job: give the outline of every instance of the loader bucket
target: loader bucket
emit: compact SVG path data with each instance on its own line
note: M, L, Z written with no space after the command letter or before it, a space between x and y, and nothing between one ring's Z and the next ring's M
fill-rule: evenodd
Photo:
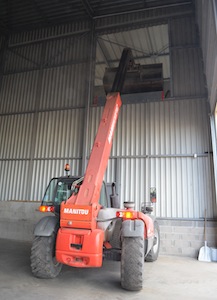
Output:
M128 94L159 91L163 91L163 77L162 64L151 64L147 65L135 65L127 70L125 79L121 91L116 91L122 94ZM110 93L112 91L112 87L118 68L106 68L103 80L104 89L106 94Z

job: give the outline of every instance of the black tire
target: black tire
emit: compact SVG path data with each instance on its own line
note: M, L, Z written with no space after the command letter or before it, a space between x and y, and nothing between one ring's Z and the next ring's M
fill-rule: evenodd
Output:
M121 231L122 221L121 219L117 219L115 222L115 227L111 237L110 241L109 241L112 247L112 248L121 249Z
M33 243L31 250L31 269L34 276L40 278L44 278L49 279L57 277L61 270L62 266L62 264L57 262L55 256L55 255L56 233L54 231L51 236L47 237L37 236L34 238Z
M121 286L125 289L133 291L137 291L142 289L143 287L144 273L144 238L142 237L124 237L122 243L121 266Z
M156 220L154 223L154 243L151 249L147 255L145 259L145 261L149 262L153 262L157 260L159 254L160 246L160 231L159 226Z

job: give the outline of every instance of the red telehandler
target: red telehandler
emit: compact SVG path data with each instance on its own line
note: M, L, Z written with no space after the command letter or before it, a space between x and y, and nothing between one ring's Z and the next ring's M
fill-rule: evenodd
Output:
M34 238L31 253L31 266L33 275L40 278L55 278L60 272L63 264L78 268L101 267L104 259L121 261L121 286L128 290L139 290L143 288L144 274L144 261L156 261L159 252L160 240L159 227L157 222L151 214L153 204L145 206L141 211L134 210L134 202L124 202L124 208L121 209L114 182L112 186L112 192L109 199L106 186L103 180L104 174L106 169L112 145L112 140L121 105L120 92L124 90L124 84L127 73L137 71L142 69L133 63L132 51L128 48L124 48L113 84L106 98L106 103L84 177L65 176L52 179L48 186L40 207L40 211L54 213L54 215L44 217L39 221L34 230ZM142 89L142 83L135 82L133 86L140 84L140 91L146 90L146 83ZM152 79L153 87L157 85ZM65 171L68 171L68 164Z

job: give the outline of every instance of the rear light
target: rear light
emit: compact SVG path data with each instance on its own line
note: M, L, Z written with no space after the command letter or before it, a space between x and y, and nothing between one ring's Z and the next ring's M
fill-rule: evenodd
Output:
M127 211L120 211L116 212L116 216L120 218L129 219L134 219L138 216L136 216L136 212L135 211L131 211L125 210Z
M55 210L54 206L48 206L42 205L39 207L39 211L42 212L54 212Z

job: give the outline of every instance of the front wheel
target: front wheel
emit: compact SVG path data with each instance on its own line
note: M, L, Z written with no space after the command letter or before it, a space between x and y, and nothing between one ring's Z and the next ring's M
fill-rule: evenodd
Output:
M147 255L145 259L145 261L150 262L156 261L158 257L160 248L160 231L159 226L156 220L154 223L154 238L153 245L151 249Z
M33 241L33 244L31 250L31 266L32 272L35 277L42 278L50 279L51 278L55 278L60 273L62 266L62 264L56 261L55 254L56 238L56 234L54 231L51 236L46 237L42 236L36 236Z
M130 290L134 291L141 290L143 286L144 274L144 238L142 237L124 237L122 243L121 266L121 284L124 289Z

